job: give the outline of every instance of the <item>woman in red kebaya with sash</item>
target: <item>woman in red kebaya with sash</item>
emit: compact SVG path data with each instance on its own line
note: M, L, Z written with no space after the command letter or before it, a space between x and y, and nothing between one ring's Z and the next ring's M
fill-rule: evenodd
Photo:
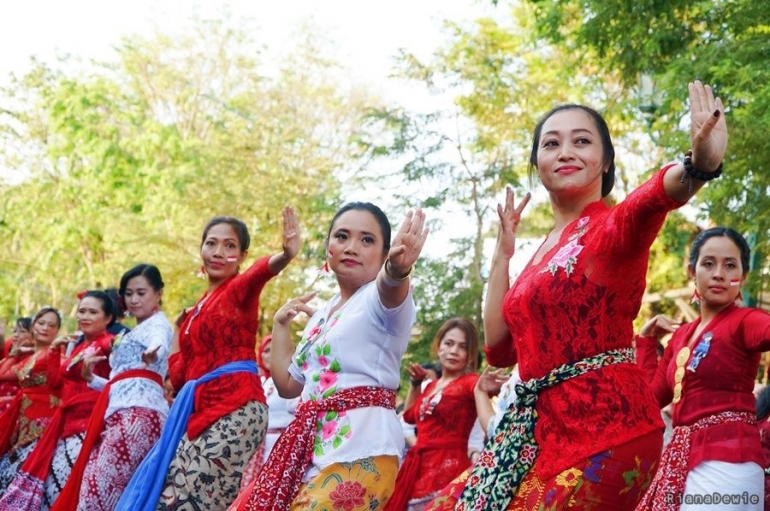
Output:
M665 323L655 318L644 325L636 339L639 363L654 375L652 387L661 408L672 402L672 439L665 449L657 473L638 510L674 511L680 509L762 510L764 503L764 460L756 418L756 402L753 390L762 351L770 350L770 315L763 310L735 305L749 269L750 249L744 238L732 228L716 227L702 232L693 243L688 268L689 275L694 281L700 304L700 317L676 330L658 363L656 349L658 337L670 330Z
M8 352L4 358L0 358L0 415L10 407L19 389L19 382L15 374L11 369L18 363L29 356L33 353L31 330L31 318L27 317L23 317L17 319L14 325L12 336L5 342L8 348Z
M179 351L171 356L169 370L172 383L179 390L159 440L136 471L117 506L117 510L160 510L191 509L224 510L237 496L243 471L264 437L267 426L267 406L257 369L255 348L259 324L259 299L265 284L285 268L297 254L301 245L298 222L293 208L284 207L282 248L280 253L259 258L243 274L239 270L248 255L250 238L246 224L232 217L217 217L209 221L203 231L200 254L208 281L208 290L198 302L181 320L179 332Z
M62 403L32 452L24 463L0 502L0 510L47 510L55 501L65 484L81 447L89 418L100 393L89 388L87 382L81 377L84 358L94 355L108 356L112 346L113 335L107 332L107 327L115 321L116 315L115 305L108 295L101 291L88 291L82 296L77 309L78 328L83 334L76 338L65 337L55 340L48 351L49 363L48 381L51 388L60 388ZM109 363L102 361L94 367L94 373L106 378L110 371ZM61 348L67 344L66 352L62 355Z
M58 333L61 323L60 313L52 307L43 307L31 320L32 345L33 353L9 369L9 375L16 379L20 387L20 391L15 397L8 410L0 418L0 497L3 494L23 462L34 448L39 437L43 434L59 404L59 392L50 388L48 381L48 349Z
M555 226L513 284L509 277L509 264L515 250L515 235L527 197L515 207L512 188L506 191L505 205L498 205L500 228L491 266L484 311L485 347L488 362L497 368L518 364L522 382L516 385L517 401L509 408L472 470L456 508L460 510L533 510L541 507L622 510L636 507L652 477L662 449L663 425L658 408L640 368L636 366L633 347L633 320L637 316L646 284L649 250L668 213L686 203L705 182L720 176L728 139L723 105L710 88L697 81L689 84L691 153L680 163L668 164L614 206L604 201L614 185L615 155L607 123L597 111L581 105L561 105L548 112L535 127L530 160L531 169L548 192ZM430 509L455 508L455 504L439 495Z

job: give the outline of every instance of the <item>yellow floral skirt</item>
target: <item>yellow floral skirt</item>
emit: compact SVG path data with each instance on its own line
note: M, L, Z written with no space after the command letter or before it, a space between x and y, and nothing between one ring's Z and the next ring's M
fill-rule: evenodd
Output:
M333 464L325 468L313 479L301 485L299 493L292 503L291 511L309 510L326 511L363 511L383 509L394 490L394 486L399 467L397 456L378 456L365 458L351 462Z

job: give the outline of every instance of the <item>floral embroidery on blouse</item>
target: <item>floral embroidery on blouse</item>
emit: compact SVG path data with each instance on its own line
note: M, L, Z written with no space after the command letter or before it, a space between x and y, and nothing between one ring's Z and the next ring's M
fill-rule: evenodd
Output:
M584 246L579 244L580 238L585 234L590 217L581 217L575 227L576 232L570 235L568 239L568 243L561 247L557 253L550 260L540 273L549 272L553 275L555 275L559 267L563 268L567 276L571 275L577 262L577 257L582 251Z
M331 356L331 346L327 341L327 334L338 322L344 307L334 314L328 322L322 320L309 331L295 363L305 372L309 371L308 378L316 384L309 396L309 400L322 400L331 396L337 391L338 375L341 370L340 362ZM320 456L340 447L344 440L351 437L352 432L346 412L329 411L319 413L314 441L314 454ZM308 356L315 360L320 367L311 369L308 360Z

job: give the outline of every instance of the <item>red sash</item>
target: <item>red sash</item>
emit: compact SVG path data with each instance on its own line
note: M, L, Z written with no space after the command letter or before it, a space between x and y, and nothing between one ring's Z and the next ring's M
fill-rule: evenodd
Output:
M395 391L377 387L357 387L340 391L325 399L318 401L306 401L300 404L295 413L295 417L278 440L262 469L253 484L253 489L248 499L239 499L230 509L241 511L272 511L276 509L288 509L298 492L305 471L312 462L314 437L319 413L333 410L338 412L367 407L381 407L395 410Z
M94 391L76 395L65 401L54 414L51 421L35 447L23 464L20 470L41 481L45 481L48 475L57 444L64 426L64 420L66 411L70 409L81 405L95 403L99 395L98 392Z
M145 369L132 369L119 374L108 382L99 395L88 423L84 440L76 461L73 466L64 488L50 509L52 511L67 511L76 509L78 502L84 472L92 452L104 429L104 416L109 403L110 388L116 382L131 378L146 378L152 380L162 387L162 379L158 373Z
M408 450L403 463L399 471L395 484L395 489L390 499L385 506L384 511L402 511L406 509L414 488L414 486L418 478L422 454L428 451L438 449L442 449L467 448L467 442L458 444L457 440L438 440L430 439L421 443L418 435L418 441L416 445Z
M675 511L679 509L683 499L688 471L688 463L690 452L690 442L693 433L720 424L731 422L744 422L748 424L756 424L756 418L754 414L746 412L732 412L728 411L704 417L691 426L678 426L673 429L671 440L663 452L657 472L651 484L637 508L637 511L643 510L664 511Z
M0 456L3 456L10 448L12 436L17 430L19 415L21 407L22 396L21 392L17 392L10 405L0 416Z

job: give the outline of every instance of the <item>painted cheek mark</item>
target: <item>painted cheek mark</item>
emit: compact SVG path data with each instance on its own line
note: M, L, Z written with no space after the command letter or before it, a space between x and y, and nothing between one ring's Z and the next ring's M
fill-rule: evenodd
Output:
M236 262L238 259L238 257L236 256L227 256L226 259L226 261L232 263L232 262Z
M730 279L730 281L729 282L731 287L738 286L740 286L741 280L742 279Z

